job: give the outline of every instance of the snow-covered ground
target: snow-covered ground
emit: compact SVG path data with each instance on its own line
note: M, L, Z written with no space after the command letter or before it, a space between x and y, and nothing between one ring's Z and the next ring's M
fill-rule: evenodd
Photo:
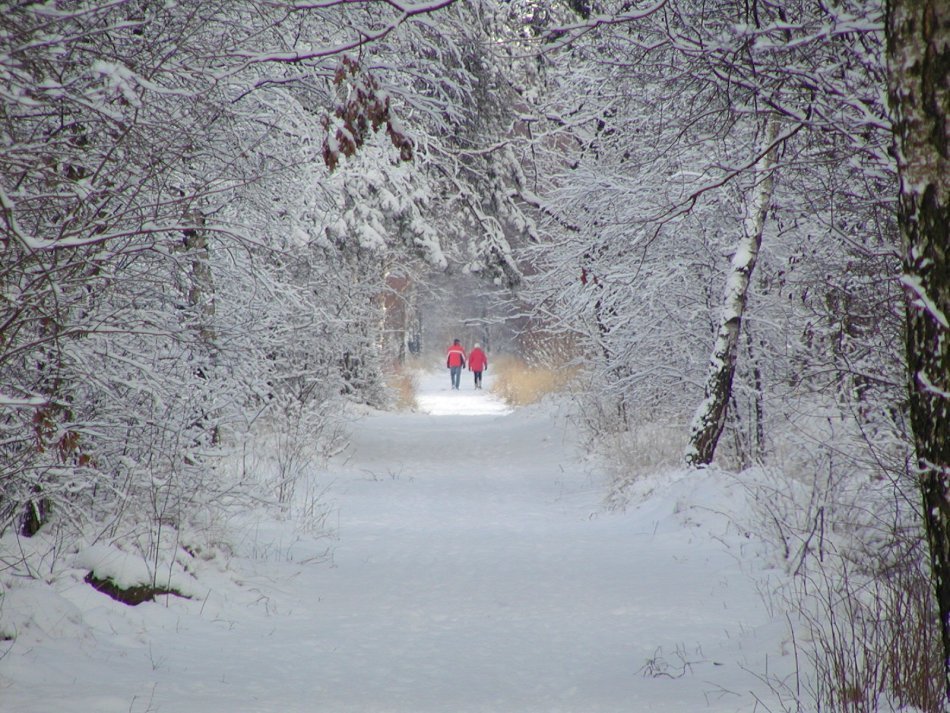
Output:
M715 470L658 474L642 479L639 499L625 512L604 511L604 474L574 442L571 426L546 407L509 411L486 391L473 391L468 373L459 392L451 391L447 372L422 378L418 413L369 413L355 424L353 446L313 478L327 485L335 538L327 558L328 539L304 536L291 524L260 519L235 536L235 556L200 562L192 601L174 597L134 607L120 605L82 582L81 558L50 585L25 579L7 581L1 616L16 623L17 639L0 648L0 710L22 713L217 713L254 712L453 713L754 711L757 696L773 700L759 676L790 668L782 613L770 610L760 594L770 560L749 528L744 490L732 475Z

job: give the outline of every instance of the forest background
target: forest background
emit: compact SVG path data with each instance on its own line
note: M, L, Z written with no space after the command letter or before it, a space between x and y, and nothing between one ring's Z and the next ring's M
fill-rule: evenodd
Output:
M144 2L8 3L0 19L0 142L0 531L29 539L42 531L58 549L79 538L139 551L157 588L168 548L201 548L213 522L251 502L289 503L302 442L333 452L345 438L339 404L392 405L387 384L410 355L443 348L438 306L462 296L466 334L536 365L572 372L578 425L617 468L608 503L621 508L636 477L670 461L772 469L776 485L757 496L800 586L790 597L829 636L815 638L829 665L828 705L835 710L870 710L869 685L922 710L942 710L950 650L950 551L946 481L950 458L950 270L947 266L949 12L941 2L587 1ZM216 461L258 438L272 438L286 458L282 477L268 484L218 473ZM4 551L6 570L43 577L25 558Z

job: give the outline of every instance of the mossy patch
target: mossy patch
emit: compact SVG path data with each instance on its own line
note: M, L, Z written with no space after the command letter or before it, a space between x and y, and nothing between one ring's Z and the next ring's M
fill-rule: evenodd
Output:
M186 598L182 593L174 589L148 585L137 585L129 587L122 587L118 585L110 578L100 579L91 572L85 577L85 581L98 591L106 594L117 601L132 606L136 606L144 602L153 601L157 595L173 595Z

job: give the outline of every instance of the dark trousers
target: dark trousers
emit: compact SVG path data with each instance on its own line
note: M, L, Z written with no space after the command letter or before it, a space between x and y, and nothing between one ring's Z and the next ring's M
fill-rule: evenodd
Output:
M482 388L482 371L473 371L475 388Z
M453 389L458 389L460 384L460 378L462 367L460 366L451 366L450 369L450 374L452 386Z

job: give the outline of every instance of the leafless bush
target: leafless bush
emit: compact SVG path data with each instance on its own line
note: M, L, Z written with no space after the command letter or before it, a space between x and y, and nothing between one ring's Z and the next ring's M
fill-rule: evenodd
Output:
M597 447L603 454L609 476L608 490L604 501L609 509L624 509L628 503L632 486L644 476L680 465L686 438L686 429L680 424L669 424L657 422L638 421L625 432L610 434L598 441Z
M918 566L906 566L880 577L866 577L841 558L835 557L834 566L820 567L801 580L796 605L806 636L803 642L804 655L814 670L814 679L808 689L818 709L846 713L874 713L894 707L913 707L926 713L945 711L941 685L940 645L936 611L928 579Z
M791 587L784 593L796 657L806 664L798 682L798 703L809 709L839 713L868 713L910 707L925 713L945 711L938 619L931 583L921 522L899 439L869 448L843 437L843 429L837 428L837 439L823 439L823 444L799 450L791 467L787 461L780 475L766 473L755 493L763 530L773 534L791 576ZM776 685L786 699L790 689Z
M339 444L345 442L344 425L331 412L331 404L326 402L303 402L287 395L274 397L265 415L240 436L243 441L242 448L245 454L242 469L246 477L263 485L269 496L286 511L291 511L297 499L299 485L311 473L319 468L326 459L337 451Z

